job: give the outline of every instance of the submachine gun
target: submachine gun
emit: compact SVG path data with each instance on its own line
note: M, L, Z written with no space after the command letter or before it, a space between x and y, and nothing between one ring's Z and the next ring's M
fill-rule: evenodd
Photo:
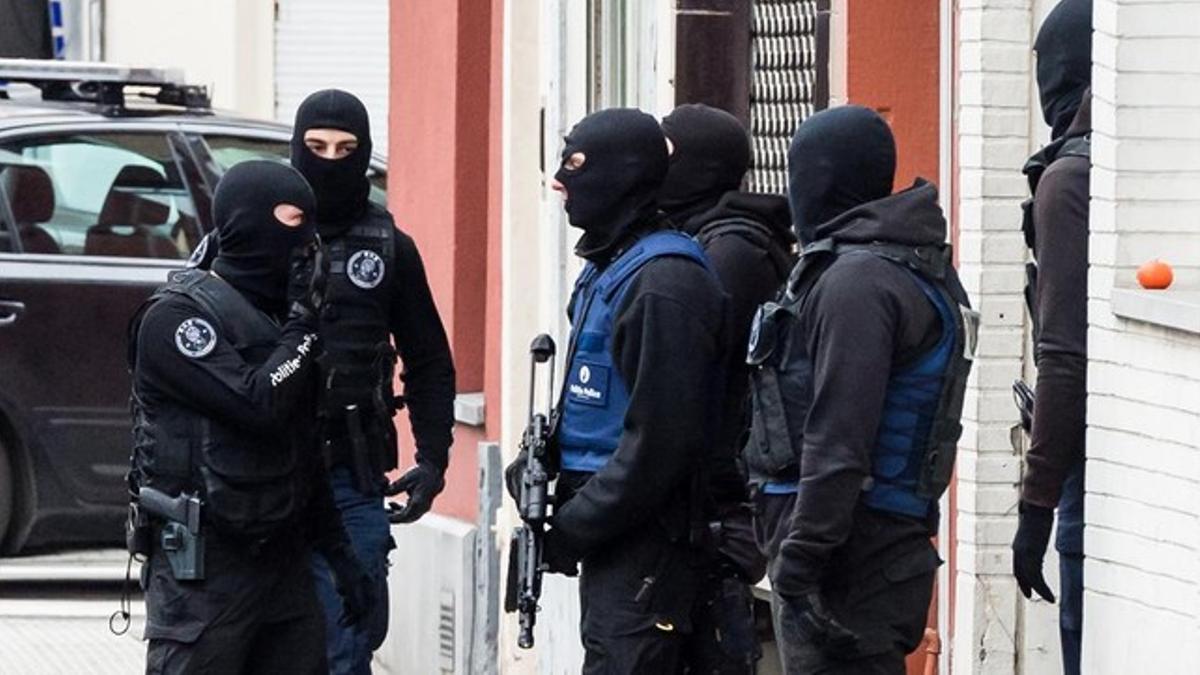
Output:
M533 341L530 348L531 358L528 422L522 437L520 449L526 460L521 477L518 499L518 511L523 523L515 529L511 541L512 551L508 573L509 582L505 600L505 611L519 613L519 627L518 645L524 649L532 648L534 641L533 631L542 587L542 579L545 568L542 562L543 543L550 502L549 485L551 478L547 457L551 414L553 404L555 343L548 334L540 334ZM535 411L537 377L540 364L548 364L547 393L544 412Z

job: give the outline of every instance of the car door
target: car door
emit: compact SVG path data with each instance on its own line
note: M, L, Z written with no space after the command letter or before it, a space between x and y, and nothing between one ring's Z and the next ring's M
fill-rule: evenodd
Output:
M122 478L128 467L131 422L128 407L130 388L126 362L126 329L131 316L171 270L180 268L204 232L187 175L196 173L184 160L188 153L183 137L170 125L104 123L89 127L28 129L0 134L0 230L6 233L0 240L0 406L14 424L34 462L39 511L77 508L88 504L120 506L127 500Z

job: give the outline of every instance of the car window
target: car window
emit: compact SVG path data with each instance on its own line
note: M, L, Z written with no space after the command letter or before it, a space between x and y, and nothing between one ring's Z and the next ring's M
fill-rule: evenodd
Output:
M272 159L284 162L290 162L290 144L284 141L223 135L206 134L204 138L212 158L223 171L240 162L253 159ZM370 200L381 206L386 207L386 173L370 168L367 175L371 183Z
M201 238L193 203L182 178L178 161L165 135L156 133L86 133L35 137L0 144L0 190L14 222L15 238L25 253L177 259L186 258Z

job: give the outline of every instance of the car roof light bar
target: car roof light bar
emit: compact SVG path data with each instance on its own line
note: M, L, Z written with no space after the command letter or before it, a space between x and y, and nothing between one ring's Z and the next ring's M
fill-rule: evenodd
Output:
M124 107L125 101L124 86L158 87L158 94L150 97L161 104L206 109L212 106L205 87L185 84L182 70L171 68L148 68L106 63L5 58L0 60L0 81L22 82L34 85L41 89L43 100L74 101L87 101Z
M88 62L5 58L0 60L0 78L12 81L39 82L51 81L70 82L102 82L152 86L184 84L182 69L136 67L116 64Z

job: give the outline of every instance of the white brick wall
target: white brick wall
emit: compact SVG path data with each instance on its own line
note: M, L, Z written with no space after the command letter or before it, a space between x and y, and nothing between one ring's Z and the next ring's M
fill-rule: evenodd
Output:
M1115 317L1109 299L1113 287L1133 287L1133 269L1143 261L1160 256L1175 265L1177 287L1200 289L1200 53L1200 4L1146 0L1095 0L1094 117L1089 294L1089 338L1088 463L1085 544L1084 672L1192 673L1200 662L1200 465L1200 336Z
M957 135L960 274L973 302L983 315L978 355L964 406L964 433L957 468L957 546L955 624L950 663L954 673L1050 673L1059 670L1054 608L1042 603L1030 604L1020 597L1011 574L1010 543L1015 530L1021 459L1010 446L1010 429L1017 421L1010 391L1012 380L1022 376L1025 361L1027 321L1022 294L1027 252L1020 231L1020 204L1029 190L1020 169L1040 141L1030 130L1041 124L1032 82L1032 35L1050 3L1039 0L962 0L958 5ZM1050 559L1047 571L1053 576L1057 564Z

